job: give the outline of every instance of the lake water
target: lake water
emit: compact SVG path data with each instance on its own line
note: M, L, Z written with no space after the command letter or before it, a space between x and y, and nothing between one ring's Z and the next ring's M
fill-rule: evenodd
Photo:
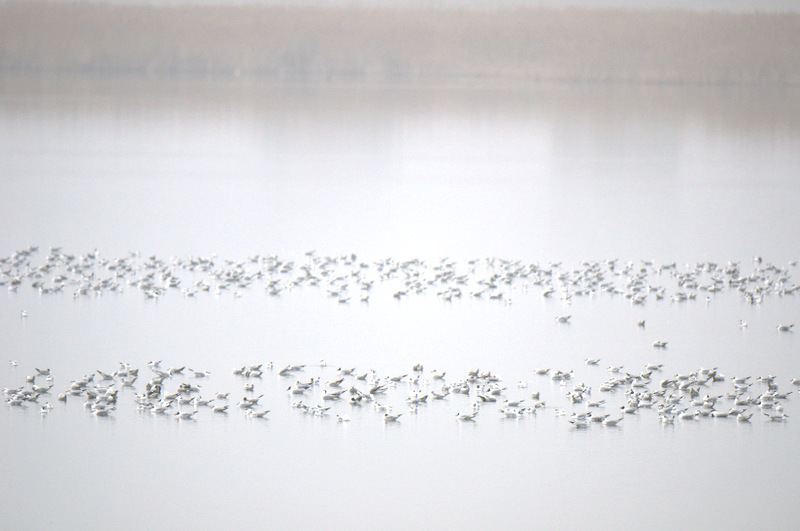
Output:
M121 529L157 527L382 528L559 528L596 526L629 529L787 528L800 516L792 494L800 469L795 453L800 435L796 392L781 402L789 420L770 423L758 406L750 423L708 418L663 425L655 408L625 415L619 427L572 428L569 414L588 410L585 401L572 405L566 393L581 382L593 388L589 400L607 400L597 411L617 416L628 395L598 391L614 364L636 375L649 363L663 364L649 388L672 375L714 367L728 379L699 389L703 396L733 392L731 377L751 375L751 396L767 390L755 377L773 375L782 392L800 375L798 333L777 331L777 325L800 322L798 298L765 283L783 275L786 289L798 283L800 208L800 93L776 89L548 85L524 90L483 90L280 87L225 81L173 81L0 79L0 258L39 245L19 274L44 264L52 246L80 257L98 249L82 279L61 257L44 286L62 271L73 280L60 293L40 293L26 276L14 292L4 272L0 309L1 386L21 387L37 367L52 369L54 391L38 399L56 406L43 416L38 404L0 408L1 528L75 529L97 519ZM137 410L134 397L153 374L146 362L161 359L163 368L186 366L211 373L205 379L174 375L166 384L199 383L204 398L229 390L231 411L225 416L201 407L194 422ZM385 423L374 405L332 401L328 416L315 416L294 408L287 386L317 376L322 382L301 399L315 406L340 366L387 376L411 375L373 400L404 414L397 423ZM121 388L116 410L107 418L93 416L81 397L55 398L86 373L118 370L121 361L141 370L134 389ZM464 379L476 367L501 377L499 403L483 403L475 422L458 422L455 414L471 411L477 391L408 409L406 399ZM717 292L678 286L676 274L696 270L699 285L707 287L729 262L740 262L740 275L760 274L747 289L766 288L761 303L750 303L728 282ZM153 254L181 278L181 285L149 300L139 283ZM190 257L213 257L215 271L241 269L264 275L217 291L220 277L184 267ZM503 400L526 399L536 390L548 406L512 420L499 417ZM133 270L118 278L120 288L72 296L81 284L111 277L113 260L124 259ZM621 292L576 293L589 261ZM643 267L651 290L644 304L634 304L621 293ZM268 419L249 418L237 404L251 382ZM453 284L434 279L443 266L467 277L460 297L444 300ZM260 380L233 375L234 367L273 362ZM533 374L538 366L574 372L568 383ZM295 264L286 273L269 269L271 255ZM280 377L277 370L289 364L308 364L302 372ZM513 265L537 272L501 282ZM354 279L375 282L366 303ZM305 263L322 281L297 281ZM415 363L425 365L419 386L409 382ZM320 275L325 256L337 258L328 277ZM476 294L494 274L497 287L477 298ZM681 290L695 295L682 303L671 299ZM280 295L268 295L269 279L281 287ZM389 257L398 271L380 275ZM212 285L208 292L191 286L202 279ZM367 386L348 376L343 388ZM329 294L349 282L343 295Z

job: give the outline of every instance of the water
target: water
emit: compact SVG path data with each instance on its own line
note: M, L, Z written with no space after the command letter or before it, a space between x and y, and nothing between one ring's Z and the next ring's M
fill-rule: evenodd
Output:
M775 374L782 391L799 375L797 334L777 332L778 323L800 323L797 296L773 294L752 305L731 288L681 303L649 299L641 306L612 295L543 298L541 286L502 285L505 302L467 296L445 302L431 289L396 300L402 278L376 283L368 303L338 303L322 287L302 286L268 297L262 280L242 289L184 297L178 287L153 301L123 281L122 292L73 298L70 291L44 296L25 283L0 297L3 387L17 387L35 368L51 367L58 392L85 374L130 363L149 379L148 360L211 371L201 382L204 396L230 390L232 411L225 417L202 409L193 423L137 412L131 390L121 390L117 409L109 419L89 415L81 399L69 399L42 418L37 407L0 409L0 459L3 529L26 527L62 529L84 526L87 513L126 529L158 526L307 528L512 527L728 528L785 527L799 516L789 492L800 470L793 454L798 438L796 394L784 403L790 421L769 424L756 407L752 424L712 418L662 427L654 410L626 416L619 429L574 430L553 408L571 409L564 392L583 381L614 415L625 394L598 392L611 364L638 372L648 363L664 363L663 377L715 366L727 376ZM469 259L495 256L570 271L586 260L677 262L680 272L706 261L741 261L742 275L755 270L754 254L786 270L797 284L798 180L800 137L798 93L735 88L548 86L522 91L278 88L256 84L108 81L3 80L0 102L0 257L39 244L33 263L42 264L50 246L114 260L138 251L140 267L151 254L162 258L218 255L218 263L274 254L300 265L311 248L320 256L356 253L375 276L377 260L425 258L427 275L440 258L449 257L466 273ZM297 379L333 380L340 365L389 376L407 373L416 362L455 381L477 367L499 374L507 398L527 397L538 389L550 407L521 420L500 420L496 406L484 406L474 424L454 420L476 397L452 396L409 413L403 401L415 388L401 383L382 399L404 414L396 425L383 423L374 408L335 404L331 413L348 414L350 423L299 414L285 390ZM254 383L270 418L250 420L234 405L245 393L232 368L269 361L277 368ZM575 371L570 387L533 374L535 366ZM276 369L291 363L309 364L297 377L281 378ZM670 274L650 272L647 281L677 291ZM733 389L729 380L708 390L717 395ZM184 288L204 275L182 272ZM556 324L554 316L572 314L569 325ZM651 347L658 338L670 341L665 351ZM586 357L602 358L598 368L584 365ZM305 400L320 401L319 388Z

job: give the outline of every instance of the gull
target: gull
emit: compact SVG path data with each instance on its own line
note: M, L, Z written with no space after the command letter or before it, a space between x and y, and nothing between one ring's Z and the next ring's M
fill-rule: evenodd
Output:
M602 425L609 427L615 427L622 421L624 417L620 417L615 419L607 418L602 421Z
M222 405L214 407L212 411L215 413L227 413L227 410L229 406L228 404L224 404L226 405Z
M402 413L395 413L397 414L387 412L385 413L384 414L384 422L386 423L393 422L397 422L400 416L402 416Z
M325 391L322 397L323 400L338 400L342 397L340 396L347 390L341 389L343 390L335 391L336 392L329 391Z
M787 324L782 324L777 326L777 330L783 332L791 332L794 325L795 324L791 324L785 325Z
M18 364L17 360L10 360L9 362L10 366L14 367L18 366Z
M178 411L174 413L177 419L182 420L194 420L192 416L198 412L195 409L194 411L188 412L182 412Z
M258 404L259 399L264 395L259 395L261 396L250 399L246 397L243 397L241 402L239 403L239 407L243 409L248 409L253 407Z
M349 416L338 415L336 416L338 424L339 423L350 422L350 420L351 420Z
M562 323L568 323L570 318L571 318L571 315L565 315L563 316L558 316L555 318L557 322Z
M645 326L645 321L644 319L637 321L637 326L644 328Z
M659 348L663 349L666 348L667 344L667 341L659 340L658 340L653 343L653 347L655 348Z
M248 410L247 415L251 418L255 418L264 419L266 415L271 411L269 410L264 410L260 412L255 412L251 409L252 410Z
M474 421L475 418L478 412L477 410L476 410L471 413L467 414L457 413L456 418L460 421Z
M585 364L588 365L596 365L599 363L600 359L594 358L586 358L585 360Z
M498 413L500 413L502 418L518 418L522 415L521 414L518 410L512 409L501 408Z
M337 379L332 381L327 382L328 387L340 387L345 377L341 377Z
M448 394L449 396L449 389L442 393L438 393L435 391L431 391L432 396L434 400L440 400L444 399Z

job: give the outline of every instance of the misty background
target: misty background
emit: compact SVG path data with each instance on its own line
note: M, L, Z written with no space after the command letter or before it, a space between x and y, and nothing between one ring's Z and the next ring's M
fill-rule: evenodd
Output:
M624 2L583 2L573 7L555 8L540 3L480 2L455 5L412 2L369 3L261 2L242 4L160 2L156 3L107 2L8 2L0 4L0 73L120 74L152 77L246 77L284 83L427 85L525 85L542 81L707 84L797 84L800 80L800 13L777 12L790 9L789 3L717 2L692 3L694 10L661 9L659 1L646 4L651 9L618 9L629 5Z

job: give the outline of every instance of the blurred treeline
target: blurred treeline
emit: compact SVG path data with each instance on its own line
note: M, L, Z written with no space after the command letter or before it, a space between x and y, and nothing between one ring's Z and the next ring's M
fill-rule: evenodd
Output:
M635 82L701 84L800 84L800 14L789 14L525 8L494 10L344 7L340 8L255 6L168 6L8 2L0 4L0 74L14 72L120 74L151 76L241 76L296 83L464 84L479 83L524 84L538 81Z

